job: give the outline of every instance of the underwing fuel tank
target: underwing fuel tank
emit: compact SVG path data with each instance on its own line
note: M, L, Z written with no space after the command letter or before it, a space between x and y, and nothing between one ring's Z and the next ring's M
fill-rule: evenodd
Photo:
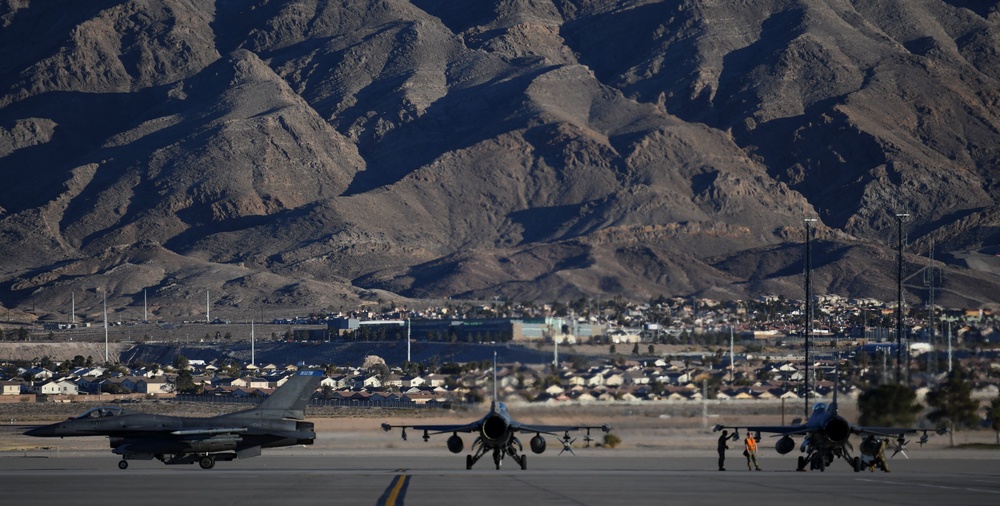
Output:
M450 452L455 454L459 453L463 451L464 445L463 441L460 437L454 434L447 439L447 447Z
M539 435L536 435L530 439L530 447L532 451L537 454L540 454L544 452L546 448L546 442L544 438Z
M794 449L795 445L794 440L790 437L786 435L781 438L776 442L775 447L776 451L780 454L784 455L790 452Z

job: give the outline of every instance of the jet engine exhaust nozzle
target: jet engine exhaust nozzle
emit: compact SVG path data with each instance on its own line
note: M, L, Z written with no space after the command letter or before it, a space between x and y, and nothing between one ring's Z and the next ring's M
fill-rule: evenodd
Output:
M838 416L836 416L829 419L824 427L824 431L829 441L833 443L841 443L847 440L851 433L850 423L845 418Z
M484 438L493 441L498 441L503 439L507 433L508 428L508 424L501 416L491 416L483 423L481 431Z

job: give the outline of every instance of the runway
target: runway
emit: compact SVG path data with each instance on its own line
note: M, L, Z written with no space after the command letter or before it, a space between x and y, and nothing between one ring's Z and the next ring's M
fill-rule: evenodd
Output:
M464 455L380 452L375 456L361 453L314 452L299 448L290 453L275 451L257 458L218 463L214 469L204 471L197 466L166 466L156 461L131 461L128 470L117 469L117 457L105 452L78 452L66 455L8 454L0 455L0 504L139 504L146 506L188 504L237 505L438 505L475 503L480 506L541 504L550 505L644 505L649 504L762 506L842 503L856 505L944 505L994 505L1000 502L1000 460L994 450L971 458L947 458L929 455L909 460L893 460L893 473L855 473L841 461L826 471L794 472L794 459L785 456L764 461L765 471L747 472L742 458L728 458L726 473L715 470L715 459L705 456L653 456L630 454L615 455L612 451L578 451L578 456L529 455L527 471L510 463L498 471L485 458L472 470L464 470Z

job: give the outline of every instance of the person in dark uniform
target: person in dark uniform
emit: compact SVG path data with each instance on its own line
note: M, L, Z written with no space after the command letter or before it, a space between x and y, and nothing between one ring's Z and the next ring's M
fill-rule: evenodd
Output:
M725 451L729 448L727 444L728 438L728 432L724 430L718 440L718 449L719 459L718 463L719 467L719 471L725 471L724 465L725 457Z

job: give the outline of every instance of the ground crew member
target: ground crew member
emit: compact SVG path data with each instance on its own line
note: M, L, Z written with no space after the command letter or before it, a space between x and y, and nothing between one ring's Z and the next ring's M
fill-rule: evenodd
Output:
M718 440L718 449L719 459L718 463L719 467L719 471L725 471L724 465L725 455L725 450L728 449L727 441L728 439L728 432L724 430Z
M761 469L758 464L756 455L757 449L757 444L752 434L748 434L744 442L745 449L744 454L747 458L747 462L748 470L752 470L754 468L759 472ZM752 462L753 467L750 466Z
M874 457L874 462L873 466L877 465L882 468L883 472L891 472L888 467L886 458L884 452L888 445L888 438L881 438L876 449ZM873 467L871 471L874 471Z

